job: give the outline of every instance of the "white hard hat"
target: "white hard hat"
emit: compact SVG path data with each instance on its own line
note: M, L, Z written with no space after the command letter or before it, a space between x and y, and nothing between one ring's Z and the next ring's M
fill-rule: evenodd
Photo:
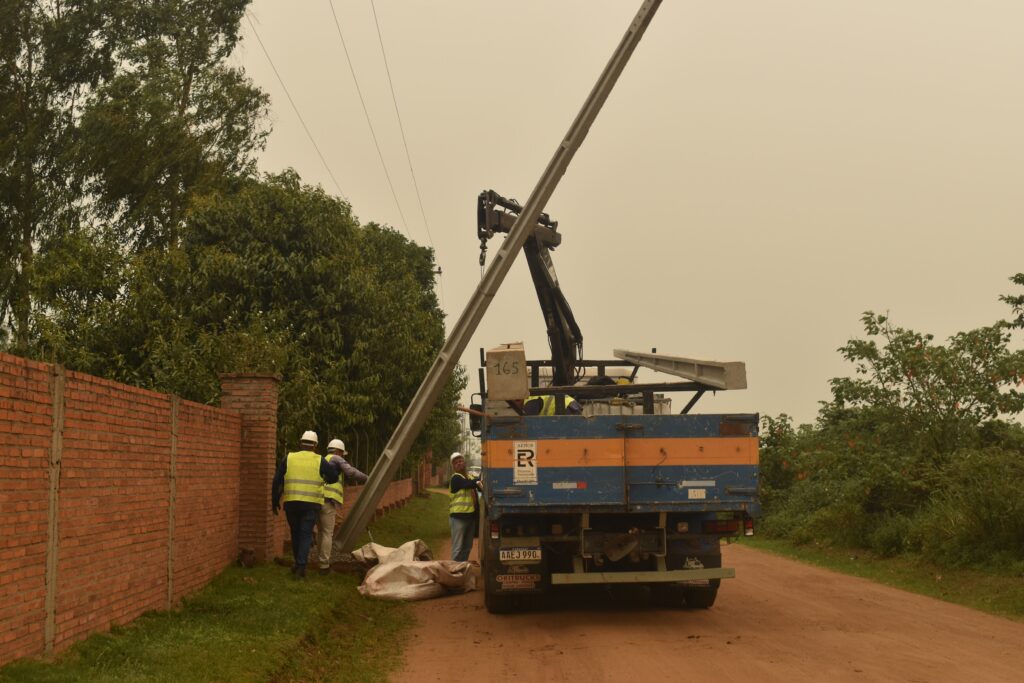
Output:
M455 462L453 461L457 458L464 458L464 456L459 452L453 452L450 457L450 462Z
M299 442L317 444L318 442L318 436L315 431L307 430L302 435Z
M328 450L334 449L339 451L343 453L347 453L344 442L339 439L334 439L329 442L328 447L327 445Z

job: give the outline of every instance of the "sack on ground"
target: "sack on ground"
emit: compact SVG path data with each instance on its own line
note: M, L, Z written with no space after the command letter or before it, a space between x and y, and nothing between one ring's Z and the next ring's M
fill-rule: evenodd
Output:
M430 550L421 539L405 543L397 549L371 543L364 546L352 554L358 560L371 566L359 588L360 593L366 596L392 600L420 600L433 598L450 593L459 593L475 589L475 577L471 572L471 563L445 560L432 560Z

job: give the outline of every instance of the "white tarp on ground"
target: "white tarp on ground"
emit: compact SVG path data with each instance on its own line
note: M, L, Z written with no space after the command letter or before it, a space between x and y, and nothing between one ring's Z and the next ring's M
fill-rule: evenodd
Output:
M367 544L354 552L352 557L369 569L359 589L360 593L366 596L392 600L420 600L434 598L449 593L463 592L475 589L475 576L470 573L471 563L442 560L433 560L430 550L421 539L404 543L400 548L391 548L374 543Z

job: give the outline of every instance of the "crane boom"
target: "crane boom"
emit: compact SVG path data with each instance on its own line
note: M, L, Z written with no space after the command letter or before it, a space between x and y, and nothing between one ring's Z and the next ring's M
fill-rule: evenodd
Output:
M340 544L345 551L351 550L370 521L385 490L421 430L451 374L520 250L532 232L542 211L590 129L599 112L661 3L661 0L644 0L562 141L559 145L518 216L508 236L502 244L434 361L376 463L362 492L340 530Z
M551 257L550 252L561 243L561 234L557 232L557 221L552 221L547 214L541 213L535 228L524 244L524 252L544 318L551 352L554 386L566 386L574 383L578 363L582 357L583 336L559 283ZM479 194L477 211L478 217L477 234L481 244L481 262L485 257L487 240L497 232L508 233L522 209L518 202L504 198L491 189Z

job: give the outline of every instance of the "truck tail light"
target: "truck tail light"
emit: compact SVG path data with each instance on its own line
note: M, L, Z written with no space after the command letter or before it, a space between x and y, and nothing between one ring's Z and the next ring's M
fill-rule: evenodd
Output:
M737 532L739 528L739 520L731 519L733 520L708 520L703 522L703 529L705 533L718 534L728 534Z
M551 534L558 536L563 534L563 525L556 523L551 525Z
M754 526L753 519L747 518L744 524L744 536L754 536Z
M677 533L688 533L689 529L689 525L688 522L677 522Z
M498 522L490 522L490 538L493 540L499 540L499 534L500 528Z

